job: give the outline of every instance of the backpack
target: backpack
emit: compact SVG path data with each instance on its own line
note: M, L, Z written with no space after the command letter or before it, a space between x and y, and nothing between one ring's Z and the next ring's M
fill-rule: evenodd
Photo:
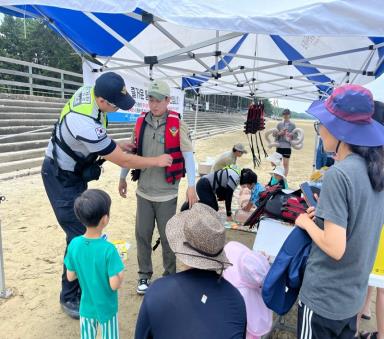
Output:
M244 222L244 226L250 226L250 228L259 223L260 220L262 215L264 214L266 205L269 200L279 193L282 192L281 186L279 185L275 185L273 186L267 186L265 191L261 192L259 196L259 205L255 211L250 215L248 219Z
M290 233L276 257L267 275L264 280L262 290L262 298L267 307L280 315L286 314L292 307L297 299L301 287L307 261L311 248L312 240L306 232L298 227L294 227L291 233Z
M287 194L281 191L268 200L265 206L264 214L270 217L277 219L281 219L290 223L294 223L299 214L304 213L308 207L305 202L304 198L300 197L301 190L300 190Z
M276 219L280 219L287 222L294 224L295 221L299 214L303 213L307 210L308 206L305 201L301 196L301 190L298 190L291 193L284 193L280 185L275 185L267 188L265 192L260 193L260 205L250 216L243 225L252 227L258 223L263 215ZM312 187L311 189L317 193L319 193L318 189Z
M234 171L240 176L241 171L240 168L235 165L230 165L226 166L222 169L215 172L214 173L213 186L212 188L215 193L217 197L218 201L224 201L226 196L226 187L222 187L221 184L222 178L224 171L225 171L230 180L234 181L233 180L229 175L228 170L230 169ZM238 185L235 182L236 186Z

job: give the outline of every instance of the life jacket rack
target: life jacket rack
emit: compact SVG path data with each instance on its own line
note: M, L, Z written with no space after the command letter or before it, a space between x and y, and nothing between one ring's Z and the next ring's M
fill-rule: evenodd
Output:
M263 101L259 101L254 103L250 106L248 110L247 119L244 125L244 132L247 136L248 142L252 153L254 169L256 166L260 166L261 162L261 151L266 158L268 156L267 152L266 152L260 132L265 129L264 106ZM256 156L255 148L256 148L257 154Z

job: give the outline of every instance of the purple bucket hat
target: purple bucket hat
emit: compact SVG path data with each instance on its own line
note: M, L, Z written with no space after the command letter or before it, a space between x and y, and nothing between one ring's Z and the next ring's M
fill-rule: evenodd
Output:
M384 126L372 119L374 111L374 103L372 93L367 89L358 85L344 85L335 89L329 98L325 101L314 101L307 111L307 112L317 118L329 131L333 136L339 140L352 145L365 146L371 147L384 145Z

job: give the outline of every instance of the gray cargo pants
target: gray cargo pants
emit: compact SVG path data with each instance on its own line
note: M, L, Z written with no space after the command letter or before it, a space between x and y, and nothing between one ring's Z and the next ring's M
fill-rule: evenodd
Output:
M169 219L175 215L177 206L177 198L164 202L152 202L137 195L137 206L135 231L137 246L137 255L139 270L139 279L151 278L153 272L151 254L152 256L152 238L156 220L157 226L161 241L161 245L163 257L163 263L164 271L163 275L171 274L176 272L176 259L174 254L170 248L165 233L165 228Z

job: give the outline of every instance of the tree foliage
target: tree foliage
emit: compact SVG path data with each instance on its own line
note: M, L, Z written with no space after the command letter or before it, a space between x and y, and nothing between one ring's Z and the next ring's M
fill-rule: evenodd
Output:
M60 36L40 20L32 19L22 19L6 15L3 20L0 26L0 55L6 57L13 58L38 64L62 69L78 73L82 73L81 62L81 58L76 54L68 43Z
M274 107L268 98L256 98L244 97L225 95L200 95L199 103L205 108L205 102L209 102L210 111L211 110L218 112L240 112L245 113L248 109L250 105L253 101L262 101L264 105L264 111L266 116L272 116L274 111ZM191 90L186 90L186 98L192 99L195 95L195 92Z

